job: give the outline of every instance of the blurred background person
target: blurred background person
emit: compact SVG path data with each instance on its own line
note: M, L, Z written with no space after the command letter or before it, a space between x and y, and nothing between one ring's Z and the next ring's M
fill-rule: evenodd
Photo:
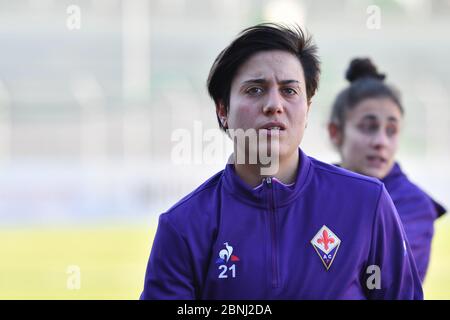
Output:
M400 98L399 92L393 87L385 83L386 75L378 72L376 67L369 58L357 58L352 60L346 74L346 79L350 82L349 86L340 92L336 98L332 108L328 130L331 141L338 151L341 158L340 166L355 172L380 179L385 185L392 198L401 218L414 255L418 271L422 281L425 277L429 263L431 244L434 231L433 225L435 220L446 212L445 208L435 201L420 188L409 180L396 160L396 155L399 145L399 136L402 129L404 110ZM428 170L425 165L422 170Z

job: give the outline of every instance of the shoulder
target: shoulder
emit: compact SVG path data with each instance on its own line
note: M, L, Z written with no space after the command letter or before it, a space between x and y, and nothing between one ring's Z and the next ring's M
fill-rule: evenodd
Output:
M395 164L391 171L382 181L385 183L386 187L390 193L402 193L422 197L428 197L428 195L417 185L410 180L407 175L403 172L398 163Z
M342 168L337 166L325 163L311 157L309 157L310 159L316 175L320 177L336 183L343 184L351 186L361 186L366 188L380 191L383 185L378 179L371 177L362 175Z
M345 207L347 212L360 212L361 210L365 212L375 212L380 202L380 198L388 196L386 191L382 182L375 178L366 176L332 165L310 158L313 170L312 181L313 187L316 193L322 197L325 196L336 205L341 207Z
M446 209L432 198L429 194L416 184L409 179L403 172L398 164L394 165L397 174L389 176L383 180L389 193L397 207L400 214L412 212L426 211L433 212L433 215L439 216L445 213Z
M214 210L212 210L217 201L213 201L218 195L218 187L220 186L223 170L222 170L217 173L208 179L195 189L173 205L165 212L162 214L160 219L166 219L177 229L182 228L188 224L195 222L201 224L200 219L211 218L207 216Z

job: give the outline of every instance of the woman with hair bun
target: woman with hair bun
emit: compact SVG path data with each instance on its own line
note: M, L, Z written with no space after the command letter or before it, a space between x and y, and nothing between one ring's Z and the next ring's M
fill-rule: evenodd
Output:
M365 175L378 178L383 182L393 201L400 216L412 250L420 277L423 283L429 262L434 220L444 214L446 210L416 185L410 181L402 171L395 157L398 147L398 141L403 121L404 110L397 90L384 82L386 75L378 72L376 67L369 58L358 58L352 60L346 74L346 78L351 84L339 93L334 102L328 126L328 130L331 141L338 150L341 158L341 167Z

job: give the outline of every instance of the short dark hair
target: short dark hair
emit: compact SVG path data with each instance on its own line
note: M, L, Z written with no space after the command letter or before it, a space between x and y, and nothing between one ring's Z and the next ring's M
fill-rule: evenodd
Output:
M329 121L337 125L342 128L345 126L345 119L348 111L352 109L363 100L371 98L389 98L398 106L402 116L405 112L401 103L400 93L393 87L384 82L386 75L378 72L376 67L369 58L356 58L351 61L346 73L346 78L350 83L350 85L339 93L333 104Z
M233 42L220 53L212 65L207 82L207 86L209 94L215 102L216 106L221 102L225 105L227 113L229 110L231 83L239 67L254 54L262 51L281 50L291 53L298 58L304 71L306 91L308 104L318 88L320 73L320 62L317 55L317 46L313 44L312 37L308 35L298 26L288 27L280 24L270 23L263 23L243 30ZM216 113L220 128L225 130L217 114Z

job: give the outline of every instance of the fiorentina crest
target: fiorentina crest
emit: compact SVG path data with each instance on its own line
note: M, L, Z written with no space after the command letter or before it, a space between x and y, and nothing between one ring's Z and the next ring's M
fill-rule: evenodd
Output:
M311 243L322 261L326 269L329 270L339 248L341 241L328 227L324 225L313 238L311 241Z

